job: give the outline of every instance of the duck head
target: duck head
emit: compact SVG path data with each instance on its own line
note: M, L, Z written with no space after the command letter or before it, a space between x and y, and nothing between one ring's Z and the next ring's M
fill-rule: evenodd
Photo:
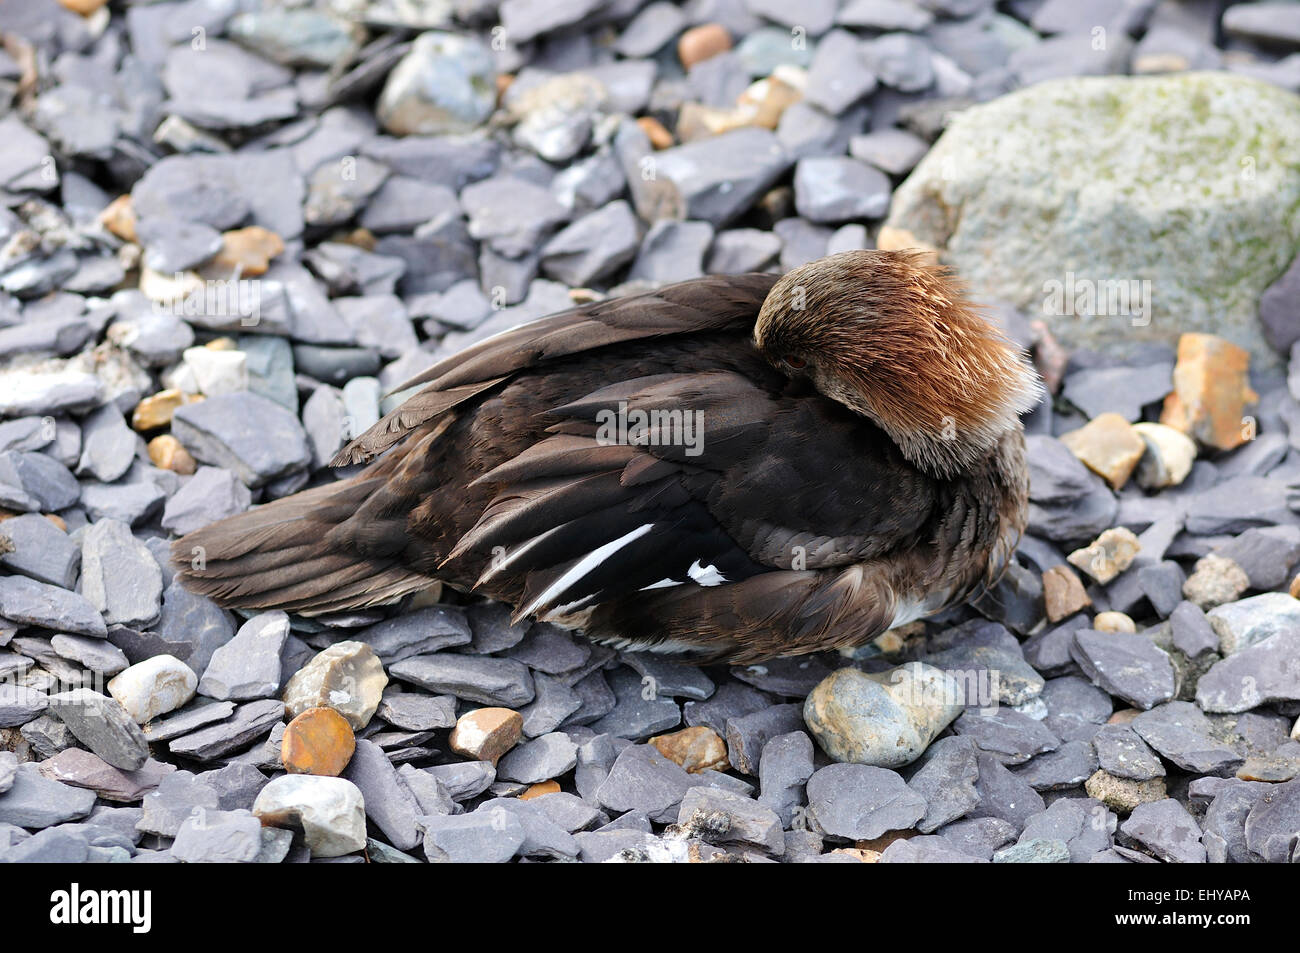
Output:
M912 464L937 476L952 478L987 456L1007 432L1020 426L1019 415L1035 406L1041 398L1042 385L1018 348L972 306L962 285L943 267L927 264L919 252L862 250L832 255L791 270L775 284L762 306L754 330L754 344L777 369L792 379L806 379L827 397L872 420L889 435Z

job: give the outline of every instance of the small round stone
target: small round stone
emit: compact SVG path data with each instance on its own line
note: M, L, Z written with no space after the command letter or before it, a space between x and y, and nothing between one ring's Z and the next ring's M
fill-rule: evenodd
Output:
M162 434L150 440L147 446L149 457L155 466L183 475L191 475L197 470L197 464L193 457L175 437L169 434Z
M1132 633L1136 633L1136 625L1132 618L1124 613L1116 611L1105 611L1097 614L1093 621L1092 627L1095 631Z
M341 778L307 775L285 775L273 779L262 788L253 803L253 812L265 826L299 828L312 855L319 857L340 856L363 849L366 843L366 822L364 798L356 784Z
M281 759L287 772L291 774L306 774L324 776L338 776L345 769L355 750L355 738L351 727L343 716L332 708L318 707L308 709L291 720L285 729L281 746Z
M151 657L127 668L111 679L107 686L108 692L126 711L136 724L144 724L161 715L182 707L194 697L198 683L197 675L188 665L173 656L164 654Z
M521 713L508 708L488 707L467 713L459 719L449 738L450 747L458 754L470 759L490 762L494 764L517 744L522 736L523 720Z
M732 38L727 29L719 23L708 23L689 29L682 34L678 42L678 55L683 67L689 70L692 66L732 48Z
M552 779L534 784L527 788L524 792L519 795L519 800L527 801L547 794L560 793L561 788L558 782Z
M709 769L726 770L728 763L728 755L726 745L722 738L712 729L701 725L686 728L676 732L651 738L650 743L666 757L680 765L690 774Z
M804 721L822 749L836 761L887 767L901 767L918 759L934 738L964 710L961 689L947 673L918 661L887 672L871 675L854 668L843 668L826 677L809 695L804 706Z

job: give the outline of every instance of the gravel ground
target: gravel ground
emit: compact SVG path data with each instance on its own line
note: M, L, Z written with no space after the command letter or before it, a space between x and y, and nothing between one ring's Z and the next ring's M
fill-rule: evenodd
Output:
M1260 298L1261 342L1177 333L1105 354L1056 343L1068 329L988 295L995 315L1034 355L1055 396L1028 418L1033 501L1028 535L1000 587L979 605L894 631L864 650L738 667L691 668L593 645L549 624L510 625L508 609L435 588L391 609L306 621L272 611L244 619L172 584L167 541L216 519L335 477L323 462L399 400L385 392L436 360L496 331L579 302L709 273L786 269L838 250L901 243L890 200L953 115L1027 85L1060 77L1212 69L1300 91L1300 4L1119 0L1088 5L1056 0L856 0L648 2L638 0L0 1L0 860L85 862L762 861L805 862L1298 862L1300 823L1300 525L1289 490L1300 475L1300 388L1284 369L1300 328L1300 258Z

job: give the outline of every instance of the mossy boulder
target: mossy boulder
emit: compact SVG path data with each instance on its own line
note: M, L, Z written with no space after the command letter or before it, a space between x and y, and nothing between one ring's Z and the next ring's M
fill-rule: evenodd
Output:
M1034 317L1046 317L1054 334L1068 346L1123 351L1148 340L1174 344L1184 331L1205 331L1225 337L1250 351L1256 366L1280 367L1281 358L1264 340L1257 317L1260 293L1284 271L1300 249L1300 97L1282 89L1228 73L1200 72L1154 77L1087 77L1044 82L961 112L898 191L886 226L895 230L893 243L930 245L980 293L1011 301Z

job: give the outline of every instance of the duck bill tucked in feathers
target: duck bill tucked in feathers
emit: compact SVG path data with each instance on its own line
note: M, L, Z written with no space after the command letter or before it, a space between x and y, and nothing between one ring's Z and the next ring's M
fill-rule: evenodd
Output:
M340 452L334 464L368 463L356 476L280 499L189 534L173 544L182 583L226 606L320 615L389 603L438 581L509 603L523 616L559 622L613 645L740 662L862 644L893 626L937 612L992 582L1010 557L1024 525L1028 490L1020 415L1039 400L1039 383L1019 352L971 307L959 285L944 271L903 252L856 251L813 262L785 275L712 276L572 309L499 334L437 364L400 388L422 388Z

